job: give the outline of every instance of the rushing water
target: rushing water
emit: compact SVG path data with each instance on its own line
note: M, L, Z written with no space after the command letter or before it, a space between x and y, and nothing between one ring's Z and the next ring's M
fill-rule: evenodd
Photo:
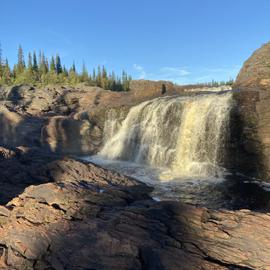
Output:
M229 91L228 93L197 96L195 97L170 97L158 98L150 101L144 102L139 105L132 108L119 128L116 119L108 119L104 132L108 138L103 148L99 154L106 159L132 161L139 164L146 164L152 167L159 167L168 168L173 175L184 177L199 177L214 176L220 172L220 164L229 118L229 114L232 103L232 95Z
M263 189L253 183L247 183L247 179L239 176L232 176L222 167L226 151L226 141L228 132L230 111L233 105L232 92L206 94L192 97L163 97L144 102L131 108L127 116L117 114L112 110L108 114L104 130L104 146L98 155L86 159L102 166L125 174L152 185L154 189L152 196L156 199L172 199L213 208L241 208L245 207L257 209L269 203L269 193L264 192ZM256 201L258 193L261 199Z

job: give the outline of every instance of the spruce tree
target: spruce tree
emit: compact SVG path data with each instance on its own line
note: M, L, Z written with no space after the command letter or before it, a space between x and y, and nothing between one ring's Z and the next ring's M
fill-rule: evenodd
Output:
M87 82L89 78L89 76L85 63L83 62L82 68L81 81L83 82Z
M102 80L102 78L100 66L98 64L98 70L96 80L96 85L99 87L103 86L101 85L102 83L101 84Z
M3 66L3 75L1 81L3 84L7 84L11 83L12 77L11 68L10 70L9 64L7 59L6 58L5 64Z
M33 70L33 66L32 57L31 53L29 51L28 58L28 65L27 66L28 70L32 71Z
M96 81L96 71L94 67L92 75L92 80L95 81Z
M76 68L74 60L71 68L72 71L76 73Z
M45 56L45 64L47 72L49 71L49 63L47 58Z
M2 50L1 43L0 44L0 80L2 78L3 74L4 65L3 64L2 54Z
M56 69L55 60L53 56L51 57L50 66L50 72L56 72Z
M0 44L0 65L3 65L2 50L1 42Z
M17 72L18 74L23 72L25 67L24 55L23 50L21 45L19 45L18 52L18 57L17 68Z
M48 71L48 69L46 63L45 56L43 52L41 52L40 55L40 60L39 67L40 75L43 75L47 73Z
M63 69L63 75L67 77L68 77L68 71L66 67L65 66L64 64Z
M58 74L62 73L63 70L62 69L61 60L59 55L57 53L55 62L56 68L56 73Z
M36 53L34 50L33 55L33 70L34 72L38 72L38 65Z

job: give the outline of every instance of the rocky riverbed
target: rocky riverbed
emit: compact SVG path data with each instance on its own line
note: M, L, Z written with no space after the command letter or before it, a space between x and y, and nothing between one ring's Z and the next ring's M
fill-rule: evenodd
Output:
M270 263L269 255L270 215L266 213L252 212L248 210L232 211L217 211L194 207L177 202L154 202L149 195L151 189L144 184L114 172L103 169L95 165L55 155L17 149L13 151L1 148L2 157L0 177L2 194L7 193L11 197L2 197L0 211L0 261L1 269L189 269L269 269Z
M74 155L84 155L95 154L103 144L103 130L107 112L113 108L114 112L126 115L131 106L152 98L162 96L162 84L166 83L167 95L197 95L202 89L194 91L193 87L179 87L167 82L134 81L131 85L131 91L127 93L110 92L96 87L81 86L76 88L51 86L44 89L25 85L0 88L0 95L0 252L0 269L118 269L165 270L194 269L270 269L270 215L267 208L262 207L251 210L243 205L237 210L213 209L194 206L176 201L154 201L151 196L152 188L139 181L74 157ZM269 169L268 162L268 104L270 71L266 68L270 64L269 43L253 55L245 64L234 87L237 106L233 113L232 129L229 148L230 169L244 172L267 182Z

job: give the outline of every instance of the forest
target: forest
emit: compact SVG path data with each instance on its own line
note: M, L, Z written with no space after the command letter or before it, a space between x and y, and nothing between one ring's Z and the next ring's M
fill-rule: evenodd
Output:
M80 83L84 83L87 85L100 87L107 90L118 91L128 91L130 83L132 79L123 69L121 76L119 76L113 71L109 73L104 65L93 69L91 73L87 70L86 64L83 62L81 70L79 72L74 61L71 67L67 68L62 62L59 53L49 58L41 50L37 55L36 51L30 52L28 53L26 62L23 49L21 45L18 47L17 58L17 62L12 68L10 65L8 59L3 57L2 50L0 44L0 85L28 84L35 85L40 85L44 86L50 84L70 85L74 86Z

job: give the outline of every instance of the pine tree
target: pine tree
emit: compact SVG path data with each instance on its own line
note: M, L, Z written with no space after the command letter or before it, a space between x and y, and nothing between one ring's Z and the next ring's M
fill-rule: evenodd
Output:
M103 86L102 85L101 81L102 82L101 70L99 65L98 67L98 70L96 80L96 85L99 87Z
M9 84L11 82L12 76L11 70L9 66L8 60L6 58L5 64L3 66L3 74L2 79L1 81L5 84Z
M50 63L50 72L56 72L56 68L55 61L54 57L52 56Z
M46 74L48 72L48 68L46 64L45 56L43 52L41 52L40 55L39 70L41 75Z
M96 81L96 71L94 67L92 75L92 80L95 81Z
M64 76L68 77L68 73L69 74L67 69L64 65L63 67L63 72Z
M85 63L83 62L82 68L81 81L83 82L87 82L89 80L89 76Z
M101 82L101 87L104 89L108 89L108 78L106 69L103 65L102 67Z
M2 47L0 42L0 65L3 65L2 52Z
M33 70L34 72L38 72L38 65L36 53L34 50L33 55Z
M28 63L27 67L29 71L32 71L33 70L33 66L32 57L31 53L29 51L28 58Z
M2 51L1 42L0 44L0 80L2 78L3 74L4 66L2 56Z
M18 52L18 57L17 68L17 72L18 74L23 72L25 67L24 55L23 50L21 45L19 45Z
M76 73L76 68L74 60L71 68L72 71Z
M59 55L57 53L55 62L56 68L56 73L58 74L62 73L63 70L62 69L61 60Z
M47 73L49 70L49 63L47 58L45 56L45 62Z

